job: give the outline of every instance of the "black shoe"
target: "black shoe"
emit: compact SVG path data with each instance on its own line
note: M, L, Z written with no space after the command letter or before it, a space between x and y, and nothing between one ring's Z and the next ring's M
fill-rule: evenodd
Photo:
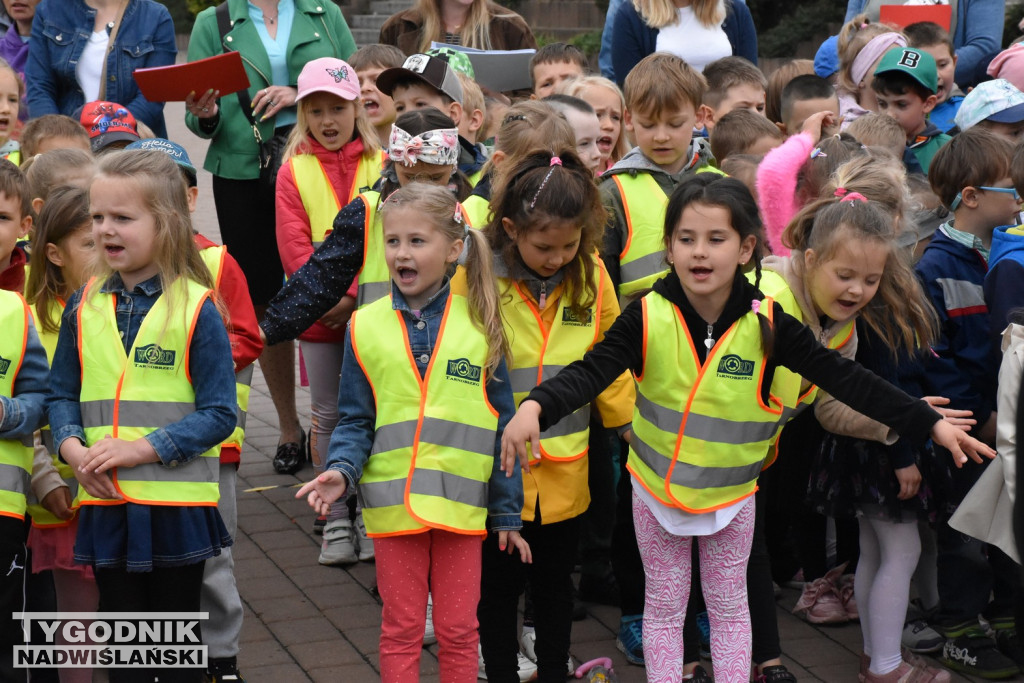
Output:
M948 638L944 644L941 659L942 665L960 672L984 678L995 679L1009 678L1017 674L1020 670L1017 664L998 649L994 640L986 635L980 628L975 627L967 630L964 634L954 638Z
M785 665L773 665L762 668L760 676L755 680L759 683L797 683L796 677L787 669Z
M690 681L693 683L712 683L712 679L705 668L699 664L694 670L689 679L684 677L683 681Z
M1014 661L1021 670L1024 670L1024 647L1022 647L1016 628L996 628L994 634L995 641L1000 652Z
M574 598L573 602L572 621L581 621L587 618L587 614L586 607L583 603Z
M231 658L215 659L210 659L206 673L207 683L245 683L244 679L238 670L236 658L232 657Z
M300 470L308 459L309 455L308 440L305 432L300 432L300 442L288 442L279 445L273 460L273 465L276 472L280 474L294 474Z
M618 607L620 603L620 591L613 574L602 577L585 574L581 576L579 586L579 597L582 601Z

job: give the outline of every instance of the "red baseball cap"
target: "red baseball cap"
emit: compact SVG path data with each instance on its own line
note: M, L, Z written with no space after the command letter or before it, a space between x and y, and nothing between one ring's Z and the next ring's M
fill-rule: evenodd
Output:
M85 104L81 110L80 122L89 134L91 145L93 152L98 152L116 141L123 141L134 142L140 139L135 118L127 108L115 102L103 101L94 101Z

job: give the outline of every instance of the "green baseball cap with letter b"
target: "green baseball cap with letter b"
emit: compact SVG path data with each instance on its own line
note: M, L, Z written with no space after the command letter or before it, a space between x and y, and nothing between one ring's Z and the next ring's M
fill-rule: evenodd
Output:
M918 49L907 47L896 47L884 53L874 73L878 75L887 72L899 71L907 74L933 94L937 93L938 87L938 77L935 59L928 53Z

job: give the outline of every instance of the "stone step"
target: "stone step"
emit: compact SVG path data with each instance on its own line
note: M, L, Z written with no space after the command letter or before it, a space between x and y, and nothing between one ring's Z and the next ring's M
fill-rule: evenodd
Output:
M410 0L375 0L370 3L370 11L374 14L381 14L389 16L410 8L415 4Z
M388 16L375 14L369 15L354 15L348 23L351 29L371 29L378 30L388 18Z
M353 38L357 46L361 47L367 45L374 44L378 42L380 32L378 28L352 28L351 31Z

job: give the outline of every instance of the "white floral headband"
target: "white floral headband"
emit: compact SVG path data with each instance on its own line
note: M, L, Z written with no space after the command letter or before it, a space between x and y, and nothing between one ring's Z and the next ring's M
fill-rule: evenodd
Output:
M420 161L431 164L452 166L457 164L460 150L457 128L436 129L414 136L393 124L390 135L388 152L389 158L395 162L410 166Z

